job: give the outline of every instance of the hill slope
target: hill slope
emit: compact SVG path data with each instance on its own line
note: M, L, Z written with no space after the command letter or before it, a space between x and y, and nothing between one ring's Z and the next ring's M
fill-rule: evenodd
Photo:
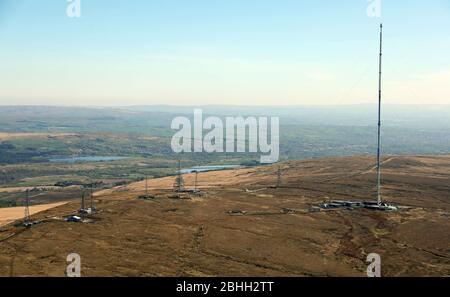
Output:
M346 276L365 276L367 253L379 253L382 258L382 273L386 276L435 276L450 275L450 196L450 156L431 157L390 157L383 160L383 196L390 202L412 208L390 213L365 210L339 210L310 212L310 208L324 201L336 199L366 200L375 198L375 176L374 159L363 157L336 158L282 163L282 187L275 189L278 166L203 173L198 176L200 187L207 195L190 199L175 199L171 189L175 178L169 177L149 181L150 191L157 199L145 201L136 198L144 192L144 182L96 193L95 198L99 212L91 217L92 223L67 223L57 218L76 210L80 206L73 202L37 215L36 218L47 218L46 222L28 230L8 226L0 231L0 240L17 232L15 236L0 242L0 276L44 275L64 276L67 254L75 252L82 257L82 275L87 276ZM185 175L186 186L192 186L194 175ZM242 215L230 215L228 211L234 211Z

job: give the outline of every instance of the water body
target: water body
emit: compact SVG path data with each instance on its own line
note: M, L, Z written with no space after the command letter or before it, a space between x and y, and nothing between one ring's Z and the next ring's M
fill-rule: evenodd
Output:
M215 171L229 169L234 169L242 167L241 165L212 165L210 166L199 166L193 167L186 169L181 169L181 173L183 174L187 174L197 172L202 172Z
M100 162L115 161L127 159L129 157L109 156L84 156L82 157L77 157L59 158L55 158L48 160L52 163L73 163L92 162Z

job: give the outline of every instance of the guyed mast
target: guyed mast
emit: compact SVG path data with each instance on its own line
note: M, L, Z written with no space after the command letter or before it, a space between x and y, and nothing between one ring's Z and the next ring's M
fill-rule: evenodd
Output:
M378 104L378 132L377 155L377 197L378 205L382 205L381 188L381 114L382 92L382 66L383 44L383 26L384 25L380 24L380 41L379 64L379 81Z

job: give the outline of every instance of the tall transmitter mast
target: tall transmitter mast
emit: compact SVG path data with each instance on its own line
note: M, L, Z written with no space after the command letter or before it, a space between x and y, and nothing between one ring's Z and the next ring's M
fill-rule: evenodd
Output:
M380 24L380 42L379 65L379 84L378 107L378 133L377 156L377 197L378 205L382 205L381 188L381 114L382 92L382 70L383 36L383 26L384 25Z

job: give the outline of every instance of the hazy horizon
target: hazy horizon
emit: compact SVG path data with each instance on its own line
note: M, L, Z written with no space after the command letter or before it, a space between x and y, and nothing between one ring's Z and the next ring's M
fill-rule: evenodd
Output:
M69 103L65 104L42 104L38 103L34 104L26 104L14 103L12 104L0 102L0 107L41 107L82 108L120 108L149 107L171 107L194 108L211 107L222 108L262 108L266 107L271 108L288 108L292 107L301 108L334 108L357 107L376 107L378 103L358 103L336 104L300 104L284 105L268 104L254 105L224 104L220 103L214 104L201 104L197 105L188 103L184 104L167 104L163 103L145 104L113 105L80 104ZM384 103L383 106L404 107L438 107L442 106L446 107L450 107L450 103Z
M253 0L208 1L204 0L180 1L123 1L81 1L81 18L70 18L66 15L67 1L0 0L0 105L122 106L127 105L156 105L195 106L210 105L283 106L316 106L365 104L377 102L379 22L384 22L384 51L383 102L394 104L417 104L438 105L450 103L450 4L447 0L418 1L403 0L382 2L381 18L370 18L367 14L368 0L341 1Z

